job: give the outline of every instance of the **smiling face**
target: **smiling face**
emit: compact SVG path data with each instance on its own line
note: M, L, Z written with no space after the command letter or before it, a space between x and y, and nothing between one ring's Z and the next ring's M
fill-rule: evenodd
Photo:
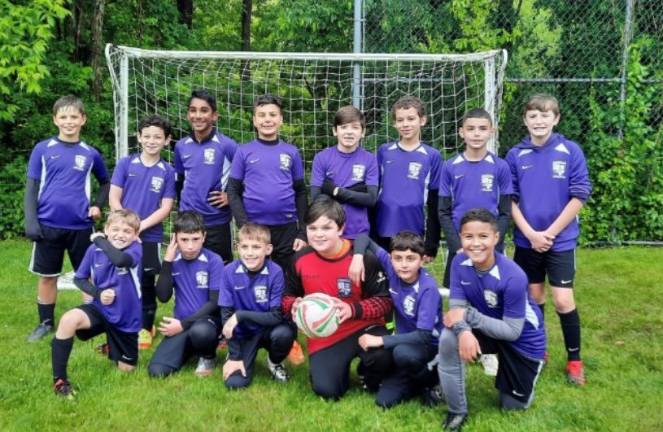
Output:
M266 257L271 254L273 248L271 244L265 243L264 241L254 238L246 238L240 237L240 239L237 248L239 255L241 261L246 268L251 271L258 271L263 267Z
M125 221L120 219L108 224L104 229L105 234L112 246L118 249L123 249L127 247L138 238L138 232Z
M203 139L209 135L214 127L218 119L218 112L214 111L206 100L193 97L188 107L187 118L190 123L193 132L197 139Z
M364 130L360 121L354 121L340 125L339 125L332 129L333 134L337 139L337 146L340 151L346 153L352 153L359 145L361 140L364 136Z
M559 123L560 116L551 110L542 111L540 110L534 109L532 110L527 110L523 118L524 123L527 128L531 138L532 144L537 145L544 145L553 132L554 127Z
M499 239L499 234L490 223L475 220L466 223L462 225L460 233L461 244L464 252L471 260L475 268L482 270L488 270L495 264L495 256L494 251Z
M394 116L394 125L398 132L399 133L400 141L404 143L417 143L420 139L421 127L425 125L426 121L426 116L420 117L415 107L409 107L411 108L396 109Z
M253 120L253 124L258 133L258 137L263 140L272 141L278 138L279 129L283 122L281 110L278 105L271 104L262 105L256 106L254 110Z
M459 134L466 144L467 149L476 151L480 151L486 149L487 143L493 133L493 128L490 120L483 118L467 118L463 123L462 127L459 130Z
M329 257L333 257L338 253L342 246L343 241L341 237L343 231L343 227L339 227L336 222L323 215L306 226L308 242L311 247L322 256Z
M157 126L148 126L139 131L138 140L142 147L143 153L151 157L158 158L163 148L168 144L170 137L166 137L163 129Z
M407 283L412 283L416 281L418 277L420 268L422 267L423 261L421 255L408 249L404 251L394 250L390 253L391 258L391 262L399 278Z
M58 127L59 131L58 138L63 141L68 142L75 142L79 141L80 133L82 127L86 122L86 116L73 106L64 106L57 111L53 118L54 124Z
M198 257L203 247L205 239L205 234L201 231L195 231L197 232L188 233L182 232L176 233L176 242L181 255L186 260L192 260Z

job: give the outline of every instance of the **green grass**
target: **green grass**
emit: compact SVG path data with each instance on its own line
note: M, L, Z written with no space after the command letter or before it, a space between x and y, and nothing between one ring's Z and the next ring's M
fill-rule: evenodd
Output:
M245 391L230 392L223 387L218 369L213 379L196 379L191 364L177 375L165 380L148 379L146 368L152 352L142 355L138 369L132 374L121 374L109 361L95 353L93 347L102 340L75 343L69 367L70 378L79 391L74 401L60 400L51 391L50 344L46 341L34 344L25 343L25 337L36 323L35 292L36 278L26 271L30 250L28 242L6 241L0 243L0 430L183 430L285 431L290 430L387 431L396 430L411 431L438 430L445 406L426 410L415 400L385 412L375 407L372 397L354 387L344 399L336 403L324 402L311 392L306 365L291 369L293 380L284 386L269 381L262 353L253 385ZM550 360L537 385L537 397L531 409L521 413L503 413L498 408L492 379L483 375L479 366L469 367L468 389L471 417L465 431L635 430L639 432L663 430L663 317L660 304L663 249L626 248L580 251L578 255L577 297L583 326L583 354L589 384L581 389L566 384L563 374L565 360L557 316L548 308ZM57 316L80 302L79 292L60 292Z

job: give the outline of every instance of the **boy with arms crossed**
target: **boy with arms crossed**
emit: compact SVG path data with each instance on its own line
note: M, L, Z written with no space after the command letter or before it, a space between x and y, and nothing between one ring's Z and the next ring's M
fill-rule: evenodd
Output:
M216 98L206 90L194 90L189 98L187 117L193 130L190 136L180 139L175 146L174 164L177 174L177 188L180 193L179 210L191 210L201 215L204 221L206 232L205 247L222 257L225 262L232 261L232 249L230 223L231 215L226 190L231 164L237 149L237 143L216 130L215 126L218 116Z
M384 143L378 150L377 159L380 172L380 188L376 210L376 224L375 231L378 236L378 244L384 249L388 249L391 237L404 230L412 231L425 238L425 247L424 262L431 262L436 256L440 239L440 227L437 215L439 178L442 160L439 151L426 144L421 142L421 129L427 122L424 105L420 99L412 96L403 96L392 107L392 115L395 127L399 134L399 142Z
M285 383L289 378L282 362L289 353L296 335L296 328L292 322L285 322L281 305L284 286L284 277L281 268L267 257L272 249L269 230L263 226L247 222L239 229L237 250L240 257L224 268L222 279L219 300L223 325L223 334L228 342L228 358L223 367L223 377L226 387L233 389L248 387L252 380L256 355L259 348L268 349L268 368L274 380Z
M509 151L506 158L512 173L514 193L512 211L515 224L514 241L516 248L514 259L528 275L530 293L544 311L545 300L545 279L547 274L552 291L553 302L559 317L567 353L566 373L570 382L579 385L586 384L583 364L580 356L581 338L580 321L573 294L573 282L575 274L575 250L579 233L578 214L591 192L591 187L584 155L578 144L553 131L560 118L559 103L555 97L544 94L532 96L524 108L523 119L530 135Z
M349 371L351 362L356 356L361 359L358 372L363 375L366 388L371 391L377 391L380 382L391 366L391 354L382 347L364 351L358 344L359 337L365 333L383 337L389 333L384 325L384 315L391 311L392 304L387 287L386 279L380 269L376 257L367 254L364 259L365 281L360 284L354 283L347 277L352 258L352 241L342 238L345 216L340 204L327 196L319 196L307 211L305 220L308 239L310 246L297 253L292 271L286 274L287 279L282 308L289 317L295 314L301 298L311 293L324 293L334 298L340 323L336 333L326 337L308 339L310 375L313 392L328 400L339 400L349 389Z
M372 208L376 203L378 187L378 170L375 156L371 153L360 147L360 140L364 137L365 127L365 119L363 113L353 106L343 106L337 112L334 119L333 134L337 139L337 145L321 151L315 155L312 166L311 183L311 199L313 200L322 193L333 198L343 205L346 216L346 223L344 231L344 238L354 239L361 233L369 234L370 227L367 208Z
M461 429L468 415L465 387L465 363L475 360L480 353L497 353L499 366L494 386L499 390L500 405L504 410L525 409L529 407L534 397L534 386L542 368L546 344L545 333L541 311L528 293L526 275L514 262L495 250L500 238L496 220L492 213L485 209L471 209L460 220L460 234L462 249L452 261L449 310L444 316L444 328L440 337L438 370L441 384L448 406L448 414L443 424L443 429L457 431Z
M205 230L202 217L191 210L178 213L173 222L173 235L165 255L156 288L157 298L165 304L175 293L174 317L163 317L158 329L165 337L156 349L148 367L148 372L151 377L164 377L178 371L191 356L200 357L194 374L201 377L213 375L220 323L217 303L223 268L223 261L217 254L203 247L205 239Z
M79 98L70 95L59 98L53 106L53 121L59 131L58 136L39 142L32 151L28 165L26 187L24 199L25 231L27 237L34 241L29 270L39 276L37 306L39 318L39 324L28 337L29 342L37 341L53 330L55 304L57 296L57 280L62 268L65 249L68 253L73 269L77 269L90 243L93 221L99 219L108 196L109 184L107 171L101 155L96 149L80 140L80 131L86 120L83 104ZM95 204L91 202L91 173L100 185Z
M139 349L150 349L152 342L154 321L157 307L156 302L155 279L160 270L160 245L163 235L162 221L170 214L175 196L175 173L173 167L161 158L161 152L171 138L171 128L169 122L157 115L153 115L142 120L138 127L138 140L142 147L142 153L126 156L118 161L111 180L109 203L112 210L129 208L136 212L141 219L139 232L143 250L142 276L142 329L139 334Z
M108 357L115 362L121 371L132 371L137 363L138 357L138 332L141 327L141 310L140 265L142 258L142 248L137 240L140 223L138 216L130 210L120 210L109 213L103 233L93 233L90 238L93 243L87 250L76 272L74 283L82 291L93 297L92 303L84 304L68 311L61 318L55 335L52 341L52 363L55 394L71 399L75 393L68 380L67 365L73 346L73 335L84 341L105 332L109 348Z

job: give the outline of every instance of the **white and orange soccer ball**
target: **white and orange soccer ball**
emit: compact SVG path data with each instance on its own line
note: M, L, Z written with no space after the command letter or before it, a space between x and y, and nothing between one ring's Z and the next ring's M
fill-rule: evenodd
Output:
M326 337L332 335L338 328L339 322L337 310L334 306L334 301L332 297L321 293L314 293L303 297L293 318L297 326L307 337L314 338Z

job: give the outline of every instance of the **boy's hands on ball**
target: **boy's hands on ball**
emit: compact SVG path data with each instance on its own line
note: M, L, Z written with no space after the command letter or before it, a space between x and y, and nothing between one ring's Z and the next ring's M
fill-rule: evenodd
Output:
M104 305L109 305L113 303L115 298L115 290L111 288L110 288L103 290L100 294L99 299L100 297L100 302Z
M339 324L344 322L347 320L352 318L352 309L350 305L337 298L334 297L333 300L335 304L334 306L337 310L337 315L339 322Z

